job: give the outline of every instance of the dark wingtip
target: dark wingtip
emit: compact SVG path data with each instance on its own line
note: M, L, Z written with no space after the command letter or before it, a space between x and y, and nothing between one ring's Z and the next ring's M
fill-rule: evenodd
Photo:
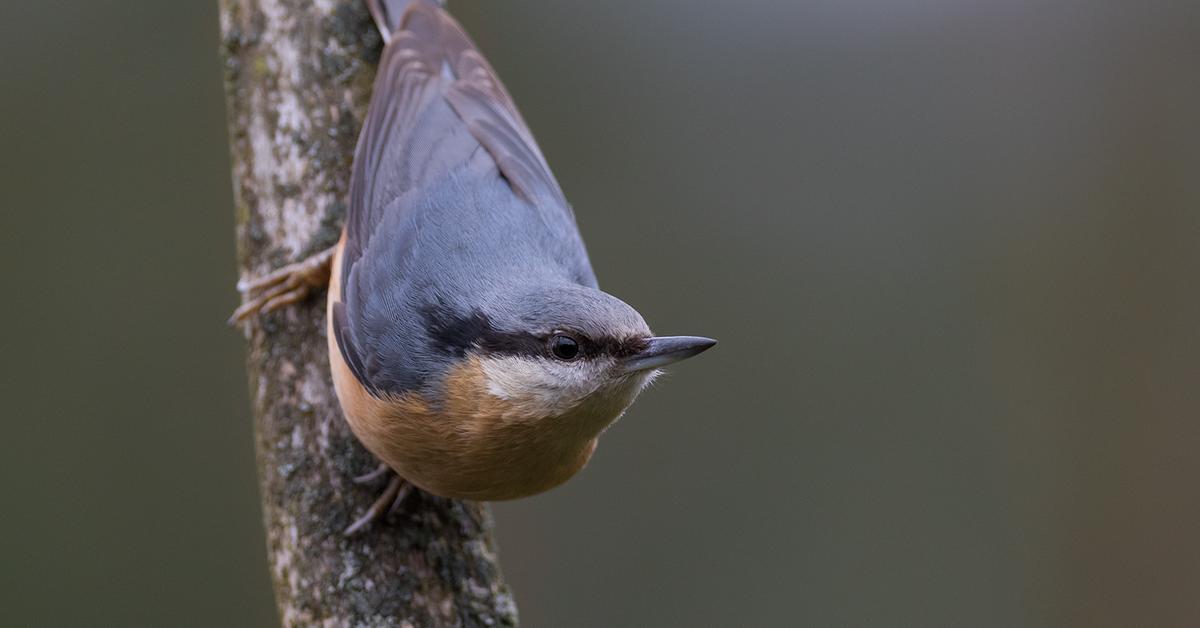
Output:
M366 376L365 369L357 348L347 333L347 318L345 305L341 302L335 302L332 307L332 328L335 335L335 340L344 361L356 380L372 395L378 397L379 391Z

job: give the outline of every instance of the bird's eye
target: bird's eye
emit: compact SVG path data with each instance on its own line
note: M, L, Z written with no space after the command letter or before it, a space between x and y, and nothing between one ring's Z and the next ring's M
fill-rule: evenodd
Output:
M564 361L569 361L574 359L580 354L580 348L578 343L575 339L565 335L554 335L549 342L549 347L552 354L557 358Z

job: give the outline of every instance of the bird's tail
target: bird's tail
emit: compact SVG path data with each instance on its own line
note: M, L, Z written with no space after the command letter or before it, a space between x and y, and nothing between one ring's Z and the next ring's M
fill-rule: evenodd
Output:
M374 20L384 39L385 43L389 42L402 22L404 14L411 5L418 3L424 3L439 7L444 6L444 0L367 0L368 6Z

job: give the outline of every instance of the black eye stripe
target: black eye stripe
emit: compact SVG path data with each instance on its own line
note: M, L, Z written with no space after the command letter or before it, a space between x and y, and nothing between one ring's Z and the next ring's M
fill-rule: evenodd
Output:
M548 355L548 346L552 338L559 335L569 336L577 342L579 351L575 359L608 355L619 358L634 354L645 348L645 340L639 338L619 340L612 338L591 338L572 330L562 330L543 335L521 332L509 332L496 329L488 316L480 312L474 312L465 316L445 306L425 308L426 328L434 347L448 354L463 358L467 352L477 348L489 354L536 357Z
M619 340L615 339L608 339L603 347L604 352L618 359L628 357L638 353L646 349L648 345L646 338L636 338Z

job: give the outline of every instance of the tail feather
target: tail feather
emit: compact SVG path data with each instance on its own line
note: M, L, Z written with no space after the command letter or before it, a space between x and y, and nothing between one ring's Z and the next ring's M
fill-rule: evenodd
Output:
M443 0L367 0L368 7L377 26L383 36L385 43L390 42L394 33L398 30L410 5L417 3L425 3L436 6L441 7L445 4Z

